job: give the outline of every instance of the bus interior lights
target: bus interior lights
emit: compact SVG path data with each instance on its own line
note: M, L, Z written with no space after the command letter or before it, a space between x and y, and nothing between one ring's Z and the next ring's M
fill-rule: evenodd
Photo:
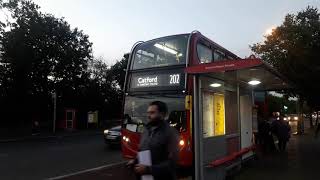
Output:
M179 53L175 50L163 45L157 43L153 45L158 48L168 52L175 55Z

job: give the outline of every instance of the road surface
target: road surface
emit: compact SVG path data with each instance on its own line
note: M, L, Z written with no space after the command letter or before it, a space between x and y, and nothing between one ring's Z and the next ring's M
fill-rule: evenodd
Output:
M111 149L106 147L103 140L102 135L94 135L85 137L81 136L77 137L67 137L38 142L24 142L0 143L0 180L36 180L59 176L102 166L123 161L121 154L120 149Z

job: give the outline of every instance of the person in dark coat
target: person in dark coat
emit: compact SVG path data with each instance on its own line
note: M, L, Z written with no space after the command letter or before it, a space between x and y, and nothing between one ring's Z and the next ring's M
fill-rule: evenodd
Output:
M315 131L315 138L317 138L320 131L320 123L318 123Z
M275 135L277 136L278 140L278 147L280 152L284 152L286 148L286 145L290 138L291 127L290 126L287 121L284 120L284 117L280 117L280 119L274 122L274 124L272 126L273 130L272 130Z
M259 142L261 146L263 152L267 153L269 152L273 152L275 149L274 141L271 132L271 126L269 122L265 120L262 120L259 124L258 130L259 134L259 138L260 140Z
M267 150L267 151L274 152L276 151L276 147L274 141L274 139L272 133L273 126L274 122L276 122L278 118L278 116L276 112L273 112L271 116L267 122L266 126L265 127L266 136L265 138L267 139L265 139L267 146L266 144Z
M139 176L147 174L151 174L155 180L176 180L175 168L178 157L178 145L179 137L177 132L174 128L170 127L169 123L164 120L167 114L167 108L166 104L160 101L155 101L150 103L147 111L149 121L145 127L142 135L139 147L139 151L150 150L151 152L152 164L151 166L147 166L139 164L137 158L128 162L127 166L133 166L135 173Z

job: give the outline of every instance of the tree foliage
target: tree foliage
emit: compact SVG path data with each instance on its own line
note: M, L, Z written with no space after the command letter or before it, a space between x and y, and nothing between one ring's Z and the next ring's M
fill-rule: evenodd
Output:
M36 117L44 121L50 121L53 107L52 104L51 94L55 91L58 95L58 107L61 112L65 108L74 108L78 109L82 119L86 119L86 112L93 110L98 110L107 116L98 116L101 118L107 118L113 116L118 116L121 104L121 98L122 74L119 69L123 67L123 61L118 61L114 67L109 67L105 64L103 59L94 58L92 54L92 45L87 34L77 28L71 28L64 18L57 18L50 14L44 13L39 10L39 6L29 0L0 0L0 10L4 10L10 14L4 22L0 22L0 110L4 116L2 119L8 119L14 125L21 121L22 126L28 124Z
M61 18L56 18L49 14L44 14L40 12L38 6L29 1L20 1L14 0L3 6L11 11L14 22L8 24L11 30L4 32L2 40L3 58L12 67L14 78L16 82L16 87L19 87L19 90L26 90L35 94L51 92L57 86L65 86L69 88L78 89L79 81L86 76L85 71L87 67L87 61L92 59L91 41L90 43L87 35L77 29L71 29L69 24Z
M267 97L268 107L269 112L279 112L282 114L296 114L297 112L296 105L296 101L291 100L291 102L285 95L284 97L280 97L269 94L268 93ZM284 107L285 105L287 108L286 110Z
M290 14L286 15L284 22L273 30L272 34L265 37L266 38L264 42L255 44L251 47L253 52L260 56L264 60L270 64L291 81L294 86L295 90L299 95L301 97L305 98L311 106L315 107L320 105L320 86L318 82L320 82L320 26L320 15L318 9L313 7L309 7L296 14Z
M119 61L116 62L111 68L112 79L115 81L120 88L122 90L123 90L125 81L125 77L126 73L125 70L127 67L129 56L128 52L127 54L124 54L123 58Z

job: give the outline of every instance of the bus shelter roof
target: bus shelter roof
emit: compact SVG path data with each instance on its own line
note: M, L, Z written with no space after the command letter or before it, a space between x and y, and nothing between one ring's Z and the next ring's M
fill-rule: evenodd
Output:
M261 83L255 86L254 87L255 91L273 91L280 90L291 89L291 87L286 79L277 71L272 67L261 60L262 59L255 58L253 59L245 59L231 60L221 61L203 64L187 67L185 70L186 73L191 74L202 74L207 76L211 76L218 79L226 81L239 83L239 84L244 86L248 86L250 81L257 81Z

